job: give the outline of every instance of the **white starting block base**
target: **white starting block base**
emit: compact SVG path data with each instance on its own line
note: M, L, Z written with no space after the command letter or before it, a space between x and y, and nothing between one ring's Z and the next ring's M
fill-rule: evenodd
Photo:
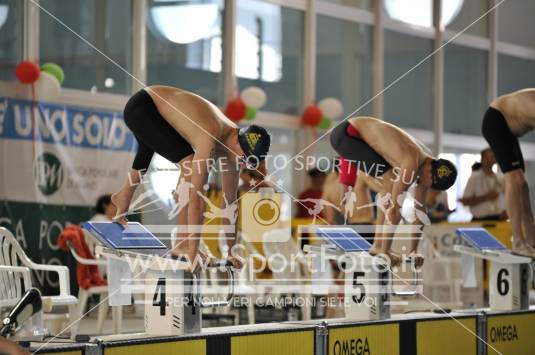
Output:
M199 333L201 329L201 310L197 300L194 299L195 295L193 288L193 279L191 273L180 271L175 272L171 271L164 272L153 270L148 270L144 276L145 282L145 332L150 335L181 335L189 333Z
M352 252L346 253L335 248L323 246L305 245L303 250L314 257L322 257L328 260L341 260L347 264L344 273L344 302L345 318L349 320L357 320L361 321L374 320L378 320L390 318L390 294L409 296L415 295L417 292L406 292L399 294L393 291L392 284L392 277L389 265L381 258L373 256L365 252Z
M200 333L201 329L202 307L227 306L233 294L233 280L232 271L228 268L226 269L230 278L230 290L226 301L206 302L201 302L199 280L195 275L187 270L189 264L185 262L153 255L136 253L131 251L112 249L97 245L96 253L107 257L125 261L129 258L132 260L137 258L144 263L137 262L138 268L132 271L133 278L142 281L145 303L145 312L144 316L145 334L150 335L169 336ZM138 267L143 264L143 269Z
M529 296L528 283L530 279L530 264L532 259L527 257L496 251L480 250L473 248L460 245L455 245L454 250L462 254L484 259L490 261L489 292L489 305L491 310L503 311L524 310L529 309Z

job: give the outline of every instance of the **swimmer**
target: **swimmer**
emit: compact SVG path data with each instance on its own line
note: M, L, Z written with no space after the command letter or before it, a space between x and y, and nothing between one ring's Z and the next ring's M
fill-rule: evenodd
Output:
M513 251L520 254L535 257L535 232L534 219L531 206L529 189L524 172L525 168L524 161L518 138L535 128L535 89L525 89L501 96L492 101L484 116L482 126L482 133L489 144L504 175L506 209L511 222L513 235Z
M128 177L119 191L112 195L112 202L117 208L116 222L127 223L126 217L134 193L148 167L155 152L179 166L181 174L180 180L177 184L187 184L192 187L186 190L189 195L188 205L178 213L176 222L180 225L195 226L202 225L204 209L202 199L197 192L203 192L203 187L207 184L210 165L215 159L220 159L220 165L224 164L228 167L223 172L222 189L229 204L236 202L239 177L239 166L243 166L245 161L260 162L264 160L270 146L270 136L265 129L256 125L240 128L223 114L220 109L207 100L191 92L168 86L149 86L139 91L130 98L124 109L124 119L126 124L134 134L138 143L138 150ZM190 262L194 261L198 252L200 236L198 232L178 234L171 253L176 256L187 256ZM227 236L230 249L235 242L235 235ZM237 268L239 263L235 257L231 261Z
M387 256L393 266L401 263L401 257L391 251L394 233L393 228L401 221L401 208L398 197L402 199L411 185L416 183L414 208L417 215L425 212L425 201L428 188L446 190L454 184L457 174L456 167L450 161L443 159L436 159L425 145L398 127L382 120L371 117L355 117L337 126L332 132L330 138L332 146L340 156L340 182L347 186L354 186L357 178L357 170L380 182L382 197L389 196L392 206L383 206L387 214L386 216L378 209L377 225L374 242L369 254L379 254ZM423 257L417 254L419 236L415 234L411 240L410 255L418 266L423 265ZM393 226L384 226L385 219L391 222ZM398 202L397 206L394 201Z

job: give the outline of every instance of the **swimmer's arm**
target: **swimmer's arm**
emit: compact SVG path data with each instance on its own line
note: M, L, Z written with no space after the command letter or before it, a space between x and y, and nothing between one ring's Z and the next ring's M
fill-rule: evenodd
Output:
M225 197L222 202L223 205L222 208L226 208L231 206L232 204L237 203L238 188L239 178L239 173L237 167L230 167L226 169L222 175L222 190ZM233 247L236 241L236 235L235 231L236 225L232 226L234 228L232 233L226 233L227 243L229 250ZM223 223L229 223L231 222L224 218ZM225 198L228 203L228 207L225 202Z
M398 179L393 183L391 193L391 197L393 205L392 207L388 209L387 213L392 226L398 225L401 219L401 206L398 206L397 202L398 198L401 194L405 193L410 186L410 184L406 184L403 179ZM387 232L383 232L382 236L383 240L382 247L383 245L383 252L387 253L390 252L393 240L394 235L393 231L388 230ZM403 168L407 171L414 171L414 169L408 168Z
M208 160L212 155L214 144L209 143L198 147L192 159L191 180L192 188L190 189L188 211L188 226L198 226L203 224L203 212L204 211L202 198L199 196L198 192L202 194L204 192L203 187L208 182ZM193 232L188 235L189 240L188 245L188 256L193 263L198 252L200 234L197 232Z
M420 184L417 184L414 190L414 200L416 201L414 206L415 214L417 209L427 215L427 208L425 203L427 195L428 189ZM411 237L410 249L410 253L417 253L417 250L420 238L420 232L414 232ZM416 214L415 224L418 224L423 227L424 223Z

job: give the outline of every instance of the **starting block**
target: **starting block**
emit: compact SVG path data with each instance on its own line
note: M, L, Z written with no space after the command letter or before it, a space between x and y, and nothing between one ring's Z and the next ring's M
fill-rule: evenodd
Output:
M318 227L314 229L316 234L328 241L329 244L320 246L304 245L304 252L332 260L343 261L346 265L350 263L349 267L344 268L344 296L345 317L354 320L377 320L390 318L390 295L403 296L411 296L416 295L417 277L413 277L411 284L413 291L395 292L392 286L392 275L390 267L384 259L368 254L371 244L351 228L329 227ZM412 262L408 258L405 262Z
M96 253L103 256L125 262L137 259L137 269L132 271L132 278L142 280L145 297L145 333L151 335L181 335L201 332L202 313L201 308L223 306L228 305L233 296L233 273L229 265L223 262L210 267L217 268L224 267L228 275L229 283L229 291L225 300L212 302L203 302L201 296L199 273L188 271L188 263L171 257L170 251L165 245L141 224L134 222L130 222L126 225L110 222L86 222L82 226L103 244L96 247ZM139 270L139 264L144 266Z
M489 294L489 305L491 310L502 310L507 311L529 309L529 294L528 289L531 258L513 254L500 242L484 228L460 228L456 230L458 235L469 246L463 245L455 245L454 250L462 254L484 259L490 261Z

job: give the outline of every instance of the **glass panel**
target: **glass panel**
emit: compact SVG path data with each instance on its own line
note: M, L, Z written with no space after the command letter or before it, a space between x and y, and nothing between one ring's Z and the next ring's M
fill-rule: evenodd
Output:
M500 54L499 53L498 62L498 95L502 95L526 88L535 88L535 60L531 60ZM521 140L527 140L525 141L535 142L535 133L531 132L521 138Z
M487 76L488 76L487 64L488 54L486 51L451 44L445 47L444 99L444 126L446 132L466 134L481 135L481 124L484 113L488 106L487 90L488 86Z
M148 84L170 85L194 92L217 104L221 104L223 95L223 78L221 74L222 62L222 32L223 0L201 0L184 2L174 1L150 0L148 9L147 54L147 66Z
M371 10L372 8L372 0L324 0L324 1L338 4L348 6L359 8L367 10Z
M114 64L84 42L47 14L40 11L40 63L53 62L59 64L65 72L65 81L62 87L113 93L129 94L131 89L131 78ZM41 0L40 5L116 62L130 73L132 67L131 38L131 0L123 0L107 1L103 0Z
M19 0L0 0L0 80L16 80L15 71L16 65L22 60L23 42L23 2Z
M498 9L498 37L500 41L510 42L516 44L535 48L535 23L534 19L535 9L535 1L531 0L516 0L514 1L505 1Z
M342 20L326 16L318 15L317 20L317 61L316 84L316 96L318 101L326 97L333 97L341 100L344 106L344 116L350 114L372 97L372 30L370 26ZM370 103L354 114L361 115L369 115L372 111L372 104Z
M425 27L432 27L432 6L433 0L384 0L384 9L387 15L393 19L413 25ZM442 0L442 23L447 26L455 19L464 3L462 2L468 2L468 0ZM479 1L486 1L484 0L476 0Z
M499 54L498 59L498 94L501 95L525 88L531 88L535 87L535 60L530 60L511 56L502 54Z
M464 32L470 34L484 37L488 37L488 17L486 16L482 18L472 25L470 25L488 10L488 0L464 0L460 9L449 25L448 24L447 29L457 31L463 31L467 26L471 26Z
M432 129L432 60L427 60L409 73L398 82L384 92L384 104L385 120L402 127L428 129ZM403 75L432 52L432 41L429 39L419 38L387 30L385 30L385 87Z
M236 36L236 55L235 68L240 91L249 86L257 86L263 88L267 95L267 103L261 110L294 114L300 114L302 103L303 59L303 40L304 34L303 21L303 12L255 0L238 0Z

